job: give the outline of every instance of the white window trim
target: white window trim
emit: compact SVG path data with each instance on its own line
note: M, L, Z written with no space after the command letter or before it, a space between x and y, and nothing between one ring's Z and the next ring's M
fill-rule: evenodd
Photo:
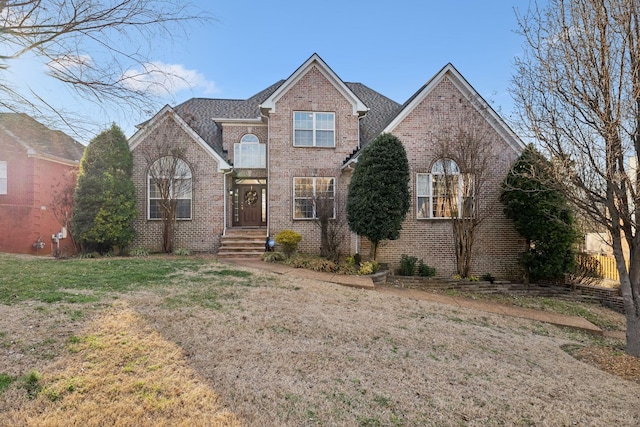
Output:
M336 197L336 189L337 181L335 177L308 177L302 176L293 178L292 195L293 193L292 202L292 216L293 220L300 221L304 221L317 220L315 203L313 206L313 215L311 218L301 217L296 217L296 199L306 199L309 197L296 197L296 180L301 179L313 179L313 195L310 197L314 197L316 193L316 183L317 179L329 179L333 180L333 215L331 219L336 219L336 207L335 203Z
M7 195L8 193L8 166L7 161L0 161L0 195Z
M448 220L458 218L463 218L460 216L433 216L434 187L433 182L434 176L444 176L446 173L435 173L416 173L415 189L416 193L415 199L416 207L416 219L421 220ZM469 174L460 173L458 165L454 163L459 172L449 174L449 177L453 176L457 176L457 212L462 212L465 198L464 193L464 183L472 176ZM428 194L420 194L418 190L419 186L419 181L421 177L426 177L428 185ZM421 216L419 199L426 198L428 199L428 216ZM475 193L475 189L472 189L470 198L472 199L472 210L474 206L476 194ZM473 179L470 184L474 184Z
M295 147L308 148L312 147L317 148L336 148L336 133L335 128L336 124L335 117L335 112L321 111L294 111L292 119L293 139L293 146ZM296 138L295 134L296 130L295 123L295 113L309 114L313 114L313 123L311 131L312 131L312 145L300 145L296 144ZM316 122L317 124L316 116L319 114L328 114L332 115L333 119L333 125L331 130L333 133L333 145L327 146L318 146L316 141L316 137L317 131L328 131L328 129L317 129ZM309 130L308 128L303 130Z
M189 198L181 198L175 200L189 200L189 207L190 217L178 217L176 214L176 221L188 221L193 219L193 179L190 167L185 161L181 160L184 164L188 171L188 175L182 176L175 176L174 179L189 179L191 182L189 194ZM152 179L151 174L147 171L147 220L154 221L161 221L163 218L151 218L151 200L161 200L161 198L151 198L151 186L156 184L152 183ZM173 195L174 190L172 185L170 189L171 194Z
M234 166L237 168L266 168L266 145L260 142L258 137L253 134L245 134L241 139L239 143L234 143ZM256 166L253 165L249 166L243 165L243 154L242 148L250 145L258 147L258 165ZM244 139L253 139L246 137L251 137L255 138L255 141L247 141Z

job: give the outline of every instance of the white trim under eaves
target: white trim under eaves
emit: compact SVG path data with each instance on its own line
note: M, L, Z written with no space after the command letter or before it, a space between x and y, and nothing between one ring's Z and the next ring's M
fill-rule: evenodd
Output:
M150 120L131 137L129 141L130 150L133 151L145 138L151 132L167 117L171 117L181 128L186 133L203 149L215 159L218 165L217 172L221 172L231 170L232 166L230 165L189 126L169 105L166 105Z
M395 129L429 94L444 78L447 78L476 109L515 152L519 154L525 149L525 145L522 141L495 111L478 93L457 70L450 62L444 67L430 80L427 83L407 106L389 123L382 133L392 133ZM479 109L477 100L481 104Z
M212 118L212 121L221 124L225 126L242 126L246 125L253 126L262 126L266 127L266 122L260 117L255 118Z

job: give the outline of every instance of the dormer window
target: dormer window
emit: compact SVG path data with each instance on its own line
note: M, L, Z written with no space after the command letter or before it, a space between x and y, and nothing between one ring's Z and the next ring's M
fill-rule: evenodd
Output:
M237 168L266 168L266 145L260 143L258 137L253 134L246 134L241 138L240 143L234 143L234 166Z
M299 147L335 147L335 114L328 112L294 112L294 146Z

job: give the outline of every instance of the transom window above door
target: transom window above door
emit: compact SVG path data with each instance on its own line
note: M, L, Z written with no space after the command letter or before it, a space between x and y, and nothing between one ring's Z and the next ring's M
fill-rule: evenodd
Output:
M234 166L237 168L266 168L266 145L259 142L259 140L257 136L253 134L246 134L241 138L240 143L234 143Z
M294 112L294 146L299 147L335 147L335 114L330 112Z

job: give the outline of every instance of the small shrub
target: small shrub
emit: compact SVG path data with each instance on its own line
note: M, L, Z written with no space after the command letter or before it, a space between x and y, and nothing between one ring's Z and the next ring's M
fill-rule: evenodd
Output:
M297 255L295 256L291 256L283 261L284 264L294 268L307 268L309 263L309 259L306 257L301 255Z
M290 258L292 254L296 251L298 244L301 240L302 236L298 233L292 230L283 230L275 236L275 240L277 244L281 246L282 250L287 258Z
M131 251L131 256L138 257L144 257L149 256L149 251L145 248L136 248Z
M283 261L286 257L285 256L282 252L264 252L262 256L262 260L265 262L269 262L274 263Z
M42 389L42 385L40 383L41 378L42 380L42 375L36 371L34 369L24 376L20 378L20 387L26 390L29 399L34 399L39 393Z
M358 272L359 275L367 275L376 273L379 269L379 264L374 259L373 261L369 261L362 263Z
M347 261L347 262L339 264L337 272L341 274L349 275L356 274L358 269L354 263L351 263Z
M173 250L173 254L177 256L187 256L191 255L191 251L185 248L178 248Z
M492 274L488 273L484 273L480 278L480 280L488 282L492 284L494 284L495 280L495 278Z
M433 267L429 266L424 263L422 259L418 261L417 271L419 276L424 277L434 277L436 274L436 269Z
M99 258L100 256L100 254L96 252L82 252L78 254L77 257L81 259L86 259Z
M333 273L338 271L338 265L332 261L328 260L324 258L315 258L310 260L307 264L307 268L315 271L324 272L329 272Z
M398 275L403 276L414 276L416 269L417 257L409 256L405 254L402 254L398 271Z
M358 272L359 275L366 275L373 274L373 267L370 262L366 262L362 264L359 269Z

